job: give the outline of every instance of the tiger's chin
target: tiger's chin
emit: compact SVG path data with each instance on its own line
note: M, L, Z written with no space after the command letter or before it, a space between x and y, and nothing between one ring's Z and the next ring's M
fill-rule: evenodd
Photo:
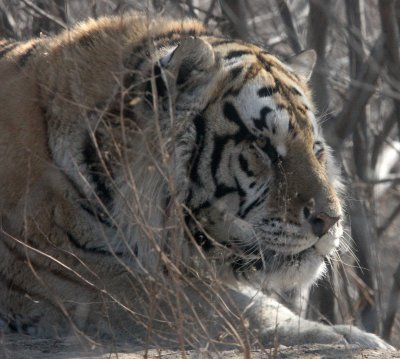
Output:
M339 237L328 234L319 239L314 245L295 254L279 253L270 250L264 251L263 255L258 259L253 261L243 272L243 276L252 283L260 288L268 290L286 291L296 288L304 290L308 288L326 273L326 267L325 260L336 251L339 245Z

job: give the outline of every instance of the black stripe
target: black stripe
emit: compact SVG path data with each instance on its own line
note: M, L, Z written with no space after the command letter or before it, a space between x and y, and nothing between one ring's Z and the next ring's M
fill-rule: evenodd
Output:
M241 214L242 218L245 218L250 211L255 207L256 207L265 201L265 198L267 194L269 191L269 187L266 187L262 192L261 194L256 197L254 201L249 204Z
M211 203L207 200L206 201L195 207L191 208L192 214L195 215L199 214L201 210L206 209L210 207L211 207Z
M83 35L77 40L78 46L80 46L86 48L93 47L93 46L95 43L95 39L92 33L88 33Z
M178 85L181 85L185 83L189 79L192 72L192 66L194 65L184 62L183 62L179 69L178 74L176 81L177 86Z
M174 39L175 41L182 38L186 37L205 36L210 33L206 30L202 30L198 31L197 29L190 29L186 30L173 30L166 33L163 33L151 38L154 42L158 42L165 39L168 40L172 40L173 36L178 36L179 38L178 39ZM150 39L145 39L144 41L146 44L149 40Z
M228 60L233 58L240 57L245 55L252 54L252 52L248 50L232 50L223 58L226 60Z
M205 143L206 126L204 116L198 115L194 118L193 122L195 126L196 132L195 147L192 152L190 160L191 167L189 171L189 175L191 180L195 183L200 184L200 179L198 171L199 170L199 166L201 155L204 149Z
M230 193L233 193L237 191L237 188L228 186L227 185L223 183L219 183L216 188L214 195L216 198L220 198Z
M218 46L230 44L235 43L241 43L241 42L236 40L230 39L219 39L217 40L211 40L211 42L210 42L212 47L218 47Z
M239 160L240 168L241 168L243 172L245 172L248 177L252 177L254 176L254 172L249 169L248 161L247 160L243 155L244 154L239 154Z
M107 175L104 170L103 165L100 158L97 150L92 140L91 136L87 134L83 147L82 152L83 158L83 162L88 170L91 181L95 186L94 190L101 201L107 206L112 202L113 197L110 189L108 183ZM96 138L98 144L100 143L99 138Z
M279 157L279 156L275 148L271 143L270 139L269 138L265 138L266 142L264 146L260 148L269 156L269 157L272 163L276 163L278 161ZM276 132L276 128L274 127L272 128L274 134Z
M216 136L214 137L213 146L213 150L211 158L211 173L215 183L217 183L216 176L217 171L220 164L220 163L225 146L232 138L231 136Z
M295 87L291 87L290 89L293 94L297 96L301 96L301 94Z
M265 199L265 197L269 190L269 188L266 188L261 195L256 197L244 210L239 212L238 215L239 217L244 218L245 218L250 211L262 203Z
M23 54L18 58L18 62L17 63L19 67L24 67L31 56L35 49L38 45L37 43L35 44L34 44Z
M263 87L260 89L259 89L257 93L259 97L269 97L271 96L278 91L278 87L274 87L268 86L270 87Z
M243 140L250 139L254 137L249 131L242 121L239 114L233 104L229 102L225 102L223 109L224 116L230 121L235 123L239 128L238 132L234 135L235 143L237 144L243 141Z
M80 208L90 215L94 217L102 224L110 228L117 230L117 227L112 223L110 221L107 214L97 206L93 206L87 199L86 201L88 205L85 204L80 201L79 204Z
M271 72L272 65L260 55L257 55L257 58L258 60L262 65L265 71L270 72Z
M234 97L238 95L240 92L242 88L240 87L236 88L232 87L230 88L223 94L222 98L224 99L228 96L234 96Z
M247 194L243 189L240 184L237 178L238 177L234 177L235 182L236 186L237 193L238 193L241 198L242 196L241 201L242 199L244 200Z
M16 43L12 43L7 45L3 48L2 49L0 52L0 60L3 57L9 52L16 48L19 44L18 42Z
M293 129L294 131L294 126L291 118L289 118L288 128L288 132L291 133L292 133Z
M254 118L252 119L256 128L261 131L262 130L265 128L268 130L269 128L266 120L266 116L273 110L267 106L264 106L260 111L260 118L256 119Z
M153 66L155 84L157 95L159 97L163 97L165 96L167 92L167 88L165 83L162 77L161 70L160 66L157 64ZM153 94L152 81L148 80L145 87L145 99L147 104L151 107L153 106ZM153 76L153 74L150 74L150 76Z
M191 188L190 187L189 192L185 200L185 204L188 205L191 201L193 197L193 189Z
M69 175L63 171L63 173L71 186L80 198L78 201L80 208L90 215L96 218L100 222L108 227L116 229L115 225L111 223L107 216L102 209L90 202L89 201L79 187Z
M109 256L115 256L113 255L120 257L123 255L123 252L112 252L99 248L90 248L86 247L86 244L81 244L80 241L69 232L64 230L66 234L69 241L77 248L84 251ZM137 252L137 248L134 252L135 253Z
M159 65L156 64L154 67L155 84L156 84L157 95L160 97L164 97L165 96L167 92L167 88L165 83L162 77L161 69Z
M233 80L237 78L241 73L243 71L243 67L241 66L235 66L234 68L230 70L231 80Z

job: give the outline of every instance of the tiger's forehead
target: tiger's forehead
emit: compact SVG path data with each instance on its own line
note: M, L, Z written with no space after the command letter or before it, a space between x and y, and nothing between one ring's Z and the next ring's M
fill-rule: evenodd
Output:
M235 93L234 100L235 106L246 127L257 137L268 137L277 146L281 147L291 139L299 136L310 137L319 137L318 125L313 110L313 105L310 99L308 88L304 81L295 74L284 64L275 57L252 45L235 47L230 44L227 46L219 46L218 50L224 69L235 76L234 82L229 84L230 92Z
M318 126L313 112L311 111L308 99L297 89L298 93L286 94L287 89L283 89L281 84L275 82L275 86L269 82L265 81L265 77L261 74L245 82L242 87L235 100L236 106L247 128L257 137L267 137L274 139L278 142L284 142L289 139L302 135L310 136L313 132L314 136L318 136Z

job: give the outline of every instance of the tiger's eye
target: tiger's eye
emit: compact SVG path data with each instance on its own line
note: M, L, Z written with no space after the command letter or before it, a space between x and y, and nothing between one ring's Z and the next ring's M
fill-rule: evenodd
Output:
M279 159L279 155L277 151L273 145L268 137L263 137L265 138L258 138L255 142L256 148L258 148L262 153L267 155L272 163L276 163Z
M261 148L262 150L267 144L266 138L258 138L256 141L257 146Z

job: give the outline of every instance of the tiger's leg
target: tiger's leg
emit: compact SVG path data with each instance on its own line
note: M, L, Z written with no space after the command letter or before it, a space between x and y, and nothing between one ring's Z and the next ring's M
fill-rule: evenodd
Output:
M233 294L237 303L243 308L248 308L247 315L253 328L257 331L258 329L261 341L268 345L277 343L289 346L307 343L328 343L355 344L365 348L395 349L394 348L374 334L368 333L361 330L354 326L346 325L333 325L331 326L302 318L294 313L290 310L273 299L253 289L249 289L244 293L237 292Z

